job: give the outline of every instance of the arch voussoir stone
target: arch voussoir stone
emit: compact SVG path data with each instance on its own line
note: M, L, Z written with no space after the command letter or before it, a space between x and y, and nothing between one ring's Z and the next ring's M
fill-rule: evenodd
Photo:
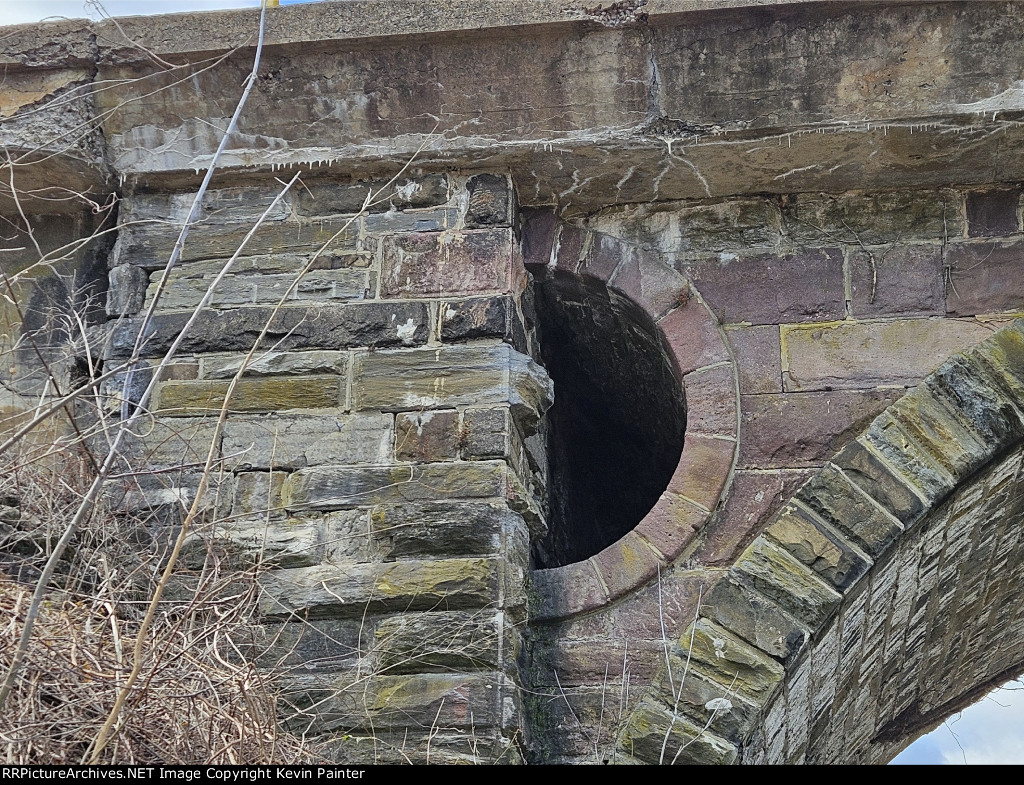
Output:
M1017 609L1020 592L995 572L1011 563L1024 544L1019 528L1024 514L1024 496L1018 484L1024 450L1024 320L1019 320L968 351L950 358L920 385L891 406L797 491L708 593L693 623L681 634L648 694L638 704L617 741L623 754L649 763L814 762L885 762L920 733L1024 666L1014 637L1024 620Z

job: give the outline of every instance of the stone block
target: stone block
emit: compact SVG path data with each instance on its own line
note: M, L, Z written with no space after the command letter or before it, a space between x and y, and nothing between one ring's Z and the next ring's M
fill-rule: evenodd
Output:
M308 613L312 617L356 617L368 612L389 611L452 610L486 607L498 603L501 563L494 559L452 558L370 564L329 565L270 571L262 577L261 612L274 616Z
M498 294L518 291L521 272L517 270L518 254L514 252L514 239L510 229L483 229L449 233L412 233L385 238L383 242L382 297L439 297L491 293Z
M369 346L380 347L422 345L428 338L427 304L419 302L389 303L369 302L341 304L330 307L287 307L276 310L261 306L221 311L204 309L180 347L182 353L247 352L269 322L264 345L278 351L296 349L338 349ZM156 314L151 322L143 350L146 357L162 356L181 332L191 315L187 313ZM111 334L110 357L130 356L142 319L134 318L116 325Z
M718 509L705 530L703 538L694 558L705 564L731 564L740 551L762 530L764 522L786 501L799 486L811 476L813 470L747 471L734 471L727 499L722 507Z
M962 316L1024 310L1024 280L1020 274L1020 262L1024 249L1024 239L952 243L946 247L945 257L948 279L946 298L946 311L951 315Z
M503 532L523 525L521 518L502 503L458 502L429 501L424 503L383 505L374 508L371 513L371 526L375 540L380 543L388 558L463 556L497 554L501 549Z
M273 412L292 409L325 408L338 408L344 404L345 384L338 376L311 376L307 377L273 377L239 380L226 407L231 412ZM155 408L163 414L177 416L220 412L229 388L230 382L200 380L196 381L169 381L160 383L155 398Z
M817 630L839 604L841 596L812 571L787 552L760 536L741 555L729 573L730 578L742 585L747 585L778 606L807 630Z
M449 411L425 410L427 411L400 413L395 418L395 458L400 461L428 462L454 460L458 455L460 440L459 413L453 410Z
M458 342L486 338L500 338L525 354L528 350L525 329L513 296L445 301L439 305L439 331L441 340L446 343Z
M287 219L291 214L292 193L286 193L268 214L267 211L281 192L280 184L272 182L270 186L262 185L250 185L242 187L211 188L206 191L200 204L196 218L200 223L211 224L236 223L245 220L255 221L265 214L268 221L279 221ZM136 193L122 202L122 219L126 222L147 221L176 222L179 228L188 217L196 196L195 192L163 192Z
M945 310L945 295L942 247L934 245L894 245L849 251L849 264L851 283L851 315L857 318L891 315L922 315L943 314Z
M528 432L532 432L540 416L550 405L553 394L551 381L544 370L529 358L504 345L496 346L457 346L411 351L361 353L356 355L353 374L353 408L389 410L446 408L455 406L511 403L518 423Z
M1018 187L983 191L971 191L966 194L966 209L968 237L1015 235L1020 229L1018 222L1018 211L1022 190Z
M658 324L670 346L679 368L680 375L684 375L702 367L730 360L730 356L723 340L717 323L709 311L696 298L691 298L684 304L672 311L660 320Z
M781 329L784 386L787 391L869 388L881 385L914 385L938 367L947 357L985 339L991 332L987 327L972 320L934 319L902 319L882 322L840 322L810 325L783 325Z
M328 374L346 375L348 368L348 354L337 351L315 351L280 352L276 351L258 352L246 367L243 376L259 377L264 376ZM229 379L236 375L244 359L243 354L203 356L200 361L202 379Z
M368 512L364 510L341 510L325 513L318 518L323 531L322 538L323 542L322 559L323 563L343 566L355 562L383 561L387 552L373 535Z
M874 450L892 466L903 480L930 506L934 506L952 490L955 484L954 479L923 448L915 442L890 413L884 412L871 425L863 438L866 445Z
M689 295L688 281L651 251L633 247L617 268L609 281L609 285L622 292L644 308L647 313L657 319L671 309L680 305Z
M311 509L328 510L364 506L445 499L504 497L507 489L507 470L503 461L488 462L365 467L319 467L300 470L290 475L284 491L287 508L297 510Z
M600 607L608 602L608 596L598 576L595 565L589 560L577 562L558 568L532 571L530 575L531 584L529 591L531 620L548 620L562 618Z
M790 239L803 244L831 245L840 242L856 245L876 245L922 239L941 240L962 235L963 223L959 213L960 196L945 189L924 191L887 191L874 193L816 194L811 193L790 195L783 201L782 212L785 229Z
M510 226L514 223L516 212L515 192L508 177L488 174L481 174L470 177L467 182L468 201L464 225L471 228L494 226Z
M365 620L308 619L301 622L263 623L256 630L254 640L236 640L236 644L245 657L259 666L276 668L286 673L292 669L309 672L329 672L342 671L355 667L362 656L361 639L365 633Z
M897 519L878 505L835 467L828 465L804 485L794 497L861 548L871 557L878 558L902 532L903 528Z
M702 617L693 623L682 635L672 651L680 667L688 658L691 667L718 684L724 694L733 693L749 700L756 705L763 706L784 677L784 669L780 663L762 651L745 642L730 631ZM677 667L672 670L682 674L682 668Z
M733 363L729 363L692 372L686 375L683 380L687 404L686 433L736 436L738 427L736 386Z
M330 240L328 250L335 252L358 249L359 225L347 219L320 219L312 223L285 221L264 223L246 244L242 253L247 256L305 252L318 249ZM122 228L119 238L118 260L152 271L164 268L178 237L178 230L161 224L146 224ZM252 226L251 222L199 223L190 232L180 257L182 262L231 257L241 246Z
M113 318L133 315L139 312L145 304L148 281L148 276L145 271L131 264L122 264L111 268L109 272L108 293L106 305L106 311L108 316Z
M183 564L197 568L203 567L209 549L218 554L219 561L226 566L245 568L253 566L288 568L311 566L319 562L322 550L320 521L314 520L290 519L281 521L256 518L223 521L190 534L182 551Z
M413 728L420 732L440 727L448 730L486 728L500 724L499 695L502 679L499 673L467 674L432 674L354 676L348 674L300 676L295 674L282 682L283 702L297 711L290 718L286 709L281 712L286 727L307 733L340 734L361 728L383 731L392 729Z
M627 725L620 738L619 747L627 754L649 764L665 764L730 765L736 761L738 754L736 746L707 731L649 699L643 699L631 715Z
M390 459L393 433L391 416L378 414L360 413L350 415L310 414L289 416L229 417L224 427L227 465L235 469L299 469L317 465L370 464L384 464Z
M808 633L766 599L753 590L725 577L717 583L707 598L702 608L703 615L774 658L787 661L800 652L808 637Z
M410 208L420 208L441 205L448 201L450 188L447 175L435 174L417 178L399 178L393 184L384 181L344 184L313 181L305 188L298 191L297 208L300 214L314 216L358 213L365 207L370 214ZM372 198L367 204L367 195Z
M1024 400L1024 321L1018 320L1012 326L1002 329L974 349L972 353L989 371L991 376L1006 393L1011 400Z
M121 443L120 451L126 461L137 469L144 467L148 469L175 467L187 467L200 468L205 465L212 442L216 439L217 444L213 454L218 467L221 456L221 438L216 433L216 418L173 418L169 419L149 418L141 428L127 432Z
M379 671L390 674L441 671L446 672L491 669L499 669L516 659L517 645L506 647L501 644L515 643L511 630L505 629L501 616L489 611L475 613L463 611L450 613L434 612L390 616L378 623L375 630L373 648Z
M521 213L522 228L521 233L521 246L524 265L529 269L546 267L551 260L553 247L559 224L555 210L548 208L524 208Z
M822 577L827 583L840 592L844 592L872 566L871 561L826 527L812 514L791 503L782 509L764 531L764 536Z
M703 436L695 434L687 434L679 463L667 488L669 492L683 496L708 510L713 510L717 504L730 471L736 446L734 441Z
M740 443L739 465L745 468L819 467L847 442L865 429L877 415L901 397L903 390L877 391L835 391L821 392L745 395L741 397L743 439Z
M925 385L939 401L943 402L988 448L989 455L1016 442L1024 432L1024 404L1013 397L1004 397L997 378L989 373L988 366L969 355L952 357L925 381Z
M729 253L689 263L685 271L721 323L776 324L782 322L820 321L843 318L845 306L842 252L837 248L825 248L787 255L739 255Z
M255 517L267 519L284 519L286 514L282 498L282 490L287 474L283 472L243 472L236 476L232 509L232 515L236 517Z
M636 531L660 553L666 563L678 558L693 542L697 532L703 528L709 516L707 512L681 497L667 492L662 494L658 501L637 526Z
M426 210L390 211L366 216L363 221L367 235L373 237L403 233L411 233L438 232L455 228L461 213L455 208L441 207Z
M627 244L618 238L597 232L589 232L590 242L582 251L583 257L579 266L579 272L606 281L610 279L623 261L632 254L632 246Z
M583 253L590 233L568 224L560 224L558 230L552 254L551 265L561 271L574 273L578 271ZM608 272L609 278L614 268Z
M591 558L610 599L620 597L656 576L662 560L650 545L635 530L630 532Z
M725 331L726 341L731 349L736 363L741 394L757 394L782 392L781 351L779 327L772 325L749 327L731 327Z
M924 502L902 475L891 468L868 444L862 437L846 446L831 460L849 479L894 516L907 528L918 521L925 510Z
M509 409L503 407L498 408L476 409L466 409L463 416L463 426L460 436L462 443L462 454L464 459L476 459L506 457L510 454L511 425Z

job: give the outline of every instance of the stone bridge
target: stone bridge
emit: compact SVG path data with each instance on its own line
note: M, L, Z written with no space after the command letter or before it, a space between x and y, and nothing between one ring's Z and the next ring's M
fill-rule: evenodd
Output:
M218 543L263 560L265 629L279 650L284 724L332 740L337 761L878 763L1024 667L1021 464L1024 444L1024 277L1021 184L1024 179L1024 5L1017 2L828 2L761 0L482 1L352 0L271 9L254 87L225 150L215 153L253 65L259 14L245 11L87 22L70 20L0 30L4 322L2 410L9 432L29 407L141 355L130 385L121 371L104 382L111 415L129 412L160 358L178 342L146 413L148 428L124 448L137 477L109 485L111 504L170 527L212 444L218 466L206 506L219 516ZM217 170L176 267L164 270L207 167ZM222 431L215 426L230 381L238 376Z

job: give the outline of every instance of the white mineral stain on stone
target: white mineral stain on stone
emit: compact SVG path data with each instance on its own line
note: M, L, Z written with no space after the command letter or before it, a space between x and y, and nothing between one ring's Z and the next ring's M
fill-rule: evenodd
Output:
M397 327L397 336L404 344L409 345L413 343L416 329L416 326L413 319L409 318L404 324L399 324Z

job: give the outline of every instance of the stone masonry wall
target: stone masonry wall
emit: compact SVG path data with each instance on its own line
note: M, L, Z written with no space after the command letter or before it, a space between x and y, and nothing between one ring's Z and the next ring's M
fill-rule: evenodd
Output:
M303 733L334 738L336 760L520 760L521 735L519 654L526 615L525 590L530 538L544 532L542 460L525 448L553 394L546 373L530 358L533 344L522 302L526 281L514 232L515 198L507 177L433 175L365 185L311 179L293 191L251 240L159 385L143 431L126 450L125 463L153 471L107 489L114 505L166 527L196 487L227 387L265 324L270 330L237 385L216 454L209 522L191 538L184 562L200 567L210 547L235 560L262 560L266 639L255 650L287 690L285 725ZM154 364L181 329L216 274L279 189L274 181L212 189L154 316L144 354ZM111 258L111 362L129 355L193 195L138 192L125 197L118 243ZM299 276L320 247L340 230L308 272ZM383 191L361 216L367 192Z

